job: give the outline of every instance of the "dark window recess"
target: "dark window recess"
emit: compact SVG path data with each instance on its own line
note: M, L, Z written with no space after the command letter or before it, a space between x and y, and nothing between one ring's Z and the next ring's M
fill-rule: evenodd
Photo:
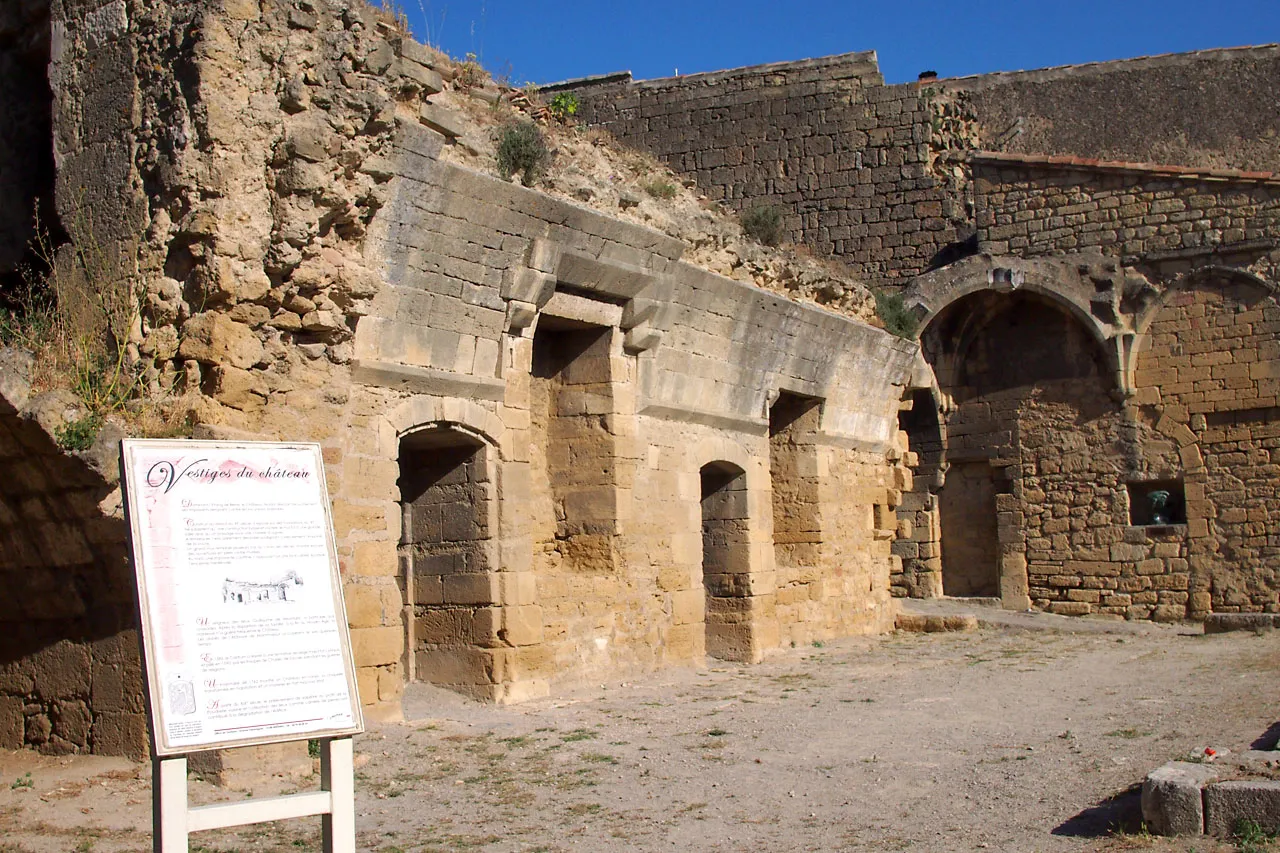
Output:
M1130 524L1136 526L1154 526L1180 524L1186 524L1186 505L1183 482L1174 480L1153 480L1149 481L1132 482L1127 484L1129 503Z

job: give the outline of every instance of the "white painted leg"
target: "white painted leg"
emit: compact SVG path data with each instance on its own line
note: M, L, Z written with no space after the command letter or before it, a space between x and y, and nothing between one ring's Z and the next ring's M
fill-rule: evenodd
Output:
M322 817L324 853L356 853L355 834L353 742L350 737L321 739L321 789L330 792L331 800L330 812Z
M188 829L187 814L188 802L187 779L187 762L185 756L170 758L153 757L153 853L188 853Z

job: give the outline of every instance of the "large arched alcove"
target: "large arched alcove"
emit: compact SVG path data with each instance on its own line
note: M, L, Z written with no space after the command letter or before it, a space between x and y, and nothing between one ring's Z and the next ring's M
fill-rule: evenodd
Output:
M1025 606L1035 575L1060 576L1075 547L1102 547L1077 515L1114 520L1113 489L1092 493L1087 483L1104 470L1119 478L1121 455L1115 452L1121 409L1110 394L1114 384L1107 357L1093 330L1078 320L1072 307L1040 292L980 290L951 303L934 318L922 335L922 350L936 373L943 402L947 443L944 457L934 463L943 475L938 501L942 590L945 595L1000 597L1006 606Z

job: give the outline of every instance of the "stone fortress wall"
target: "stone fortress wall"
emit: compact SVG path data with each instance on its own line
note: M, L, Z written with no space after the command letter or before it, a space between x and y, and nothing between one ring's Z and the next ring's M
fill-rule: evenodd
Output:
M150 391L193 394L196 436L308 440L323 446L362 702L369 717L396 717L405 681L430 681L484 699L506 702L713 657L754 662L776 646L891 628L895 595L996 595L1008 606L1159 620L1280 607L1274 533L1277 382L1274 188L1277 48L1255 48L885 87L869 53L640 84L609 77L572 85L586 115L689 172L708 195L742 207L762 199L787 205L789 233L900 292L923 326L915 342L683 263L684 244L664 234L443 161L439 94L453 70L361 3L236 0L60 0L0 12L0 68L43 53L41 39L15 42L13 18L48 35L50 107L2 137L0 152L32 149L46 122L56 169L1 186L25 211L49 204L71 247L104 247L113 279L139 288L144 306L130 342ZM114 433L80 456L57 452L49 438L74 415L74 400L32 392L9 361L0 382L0 559L25 594L0 615L0 746L143 754L145 730L120 515L109 473ZM1144 119L1152 132L1075 135L1074 111L1101 129ZM27 214L4 229L0 245L28 244ZM1170 492L1170 517L1152 518L1148 494ZM1098 94L1155 89L1147 100Z
M193 394L196 437L312 441L322 444L361 697L369 718L396 718L406 680L430 681L486 700L511 701L715 656L753 662L778 645L891 629L894 509L912 484L898 402L920 375L917 346L862 323L683 264L680 240L440 160L439 106L431 102L452 70L361 3L60 1L49 7L51 134L58 170L34 195L50 196L71 246L106 246L112 280L140 288L144 307L130 342L151 391ZM112 459L119 432L105 431L87 454L61 453L49 438L76 416L75 403L4 374L0 564L17 567L25 595L0 616L0 746L145 755L143 701L117 491L89 462ZM72 471L64 484L41 471Z
M1270 45L888 85L883 84L874 51L637 82L626 72L551 85L544 90L573 92L582 102L579 115L696 179L707 195L740 210L766 203L783 208L789 238L846 261L867 282L896 286L957 256L952 244L973 236L975 200L962 162L969 151L1064 155L1107 160L1166 163L1213 169L1280 170L1280 122L1273 93L1280 78L1280 46Z
M1070 614L1172 620L1218 612L1280 609L1274 478L1278 242L1280 47L1269 45L884 86L868 53L647 81L621 74L557 84L583 100L581 114L686 172L709 194L741 210L764 203L782 207L792 238L847 262L869 281L899 291L922 322L919 337L936 385L912 393L901 418L918 465L900 509L894 595L979 595ZM1151 524L1146 497L1158 489L1172 492L1176 524Z

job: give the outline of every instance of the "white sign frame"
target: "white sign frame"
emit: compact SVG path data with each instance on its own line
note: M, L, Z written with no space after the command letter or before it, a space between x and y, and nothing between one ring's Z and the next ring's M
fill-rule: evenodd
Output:
M184 755L191 752L311 739L331 739L356 735L364 730L335 543L321 447L313 443L124 439L121 444L121 478L136 577L150 712L153 756L162 757ZM349 721L332 725L330 719L268 722L256 727L265 730L257 735L205 736L179 743L167 725L168 717L157 627L163 618L170 643L175 629L184 643L192 639L196 625L185 623L182 608L170 601L162 614L155 583L181 571L194 578L195 569L185 564L203 545L159 546L149 538L157 531L148 527L146 514L161 502L166 521L194 523L182 504L167 506L181 499L181 490L220 489L242 495L252 488L270 497L273 484L277 493L311 503L287 504L306 517L304 545L312 550L309 579L327 587L312 604L325 614L332 614L335 637L320 635L324 642L338 641L347 701L332 700L330 709L349 708ZM284 469L252 465L265 456L290 460L281 480L272 480ZM267 601L278 584L273 577L270 583L245 583L244 588L257 588L255 594ZM317 570L317 549L323 545L328 571ZM156 556L166 548L178 558L167 566ZM208 587L214 573L226 573L215 567L196 580ZM222 586L223 604L227 599L232 581L229 577ZM336 672L327 673L328 685L336 688ZM243 558L243 562L261 567L262 559ZM332 599L332 611L325 610L324 592ZM323 542L318 541L316 527L323 527ZM212 538L223 544L215 525ZM188 665L192 672L201 672L199 665ZM160 455L168 467L154 461ZM192 703L201 694L193 689Z

